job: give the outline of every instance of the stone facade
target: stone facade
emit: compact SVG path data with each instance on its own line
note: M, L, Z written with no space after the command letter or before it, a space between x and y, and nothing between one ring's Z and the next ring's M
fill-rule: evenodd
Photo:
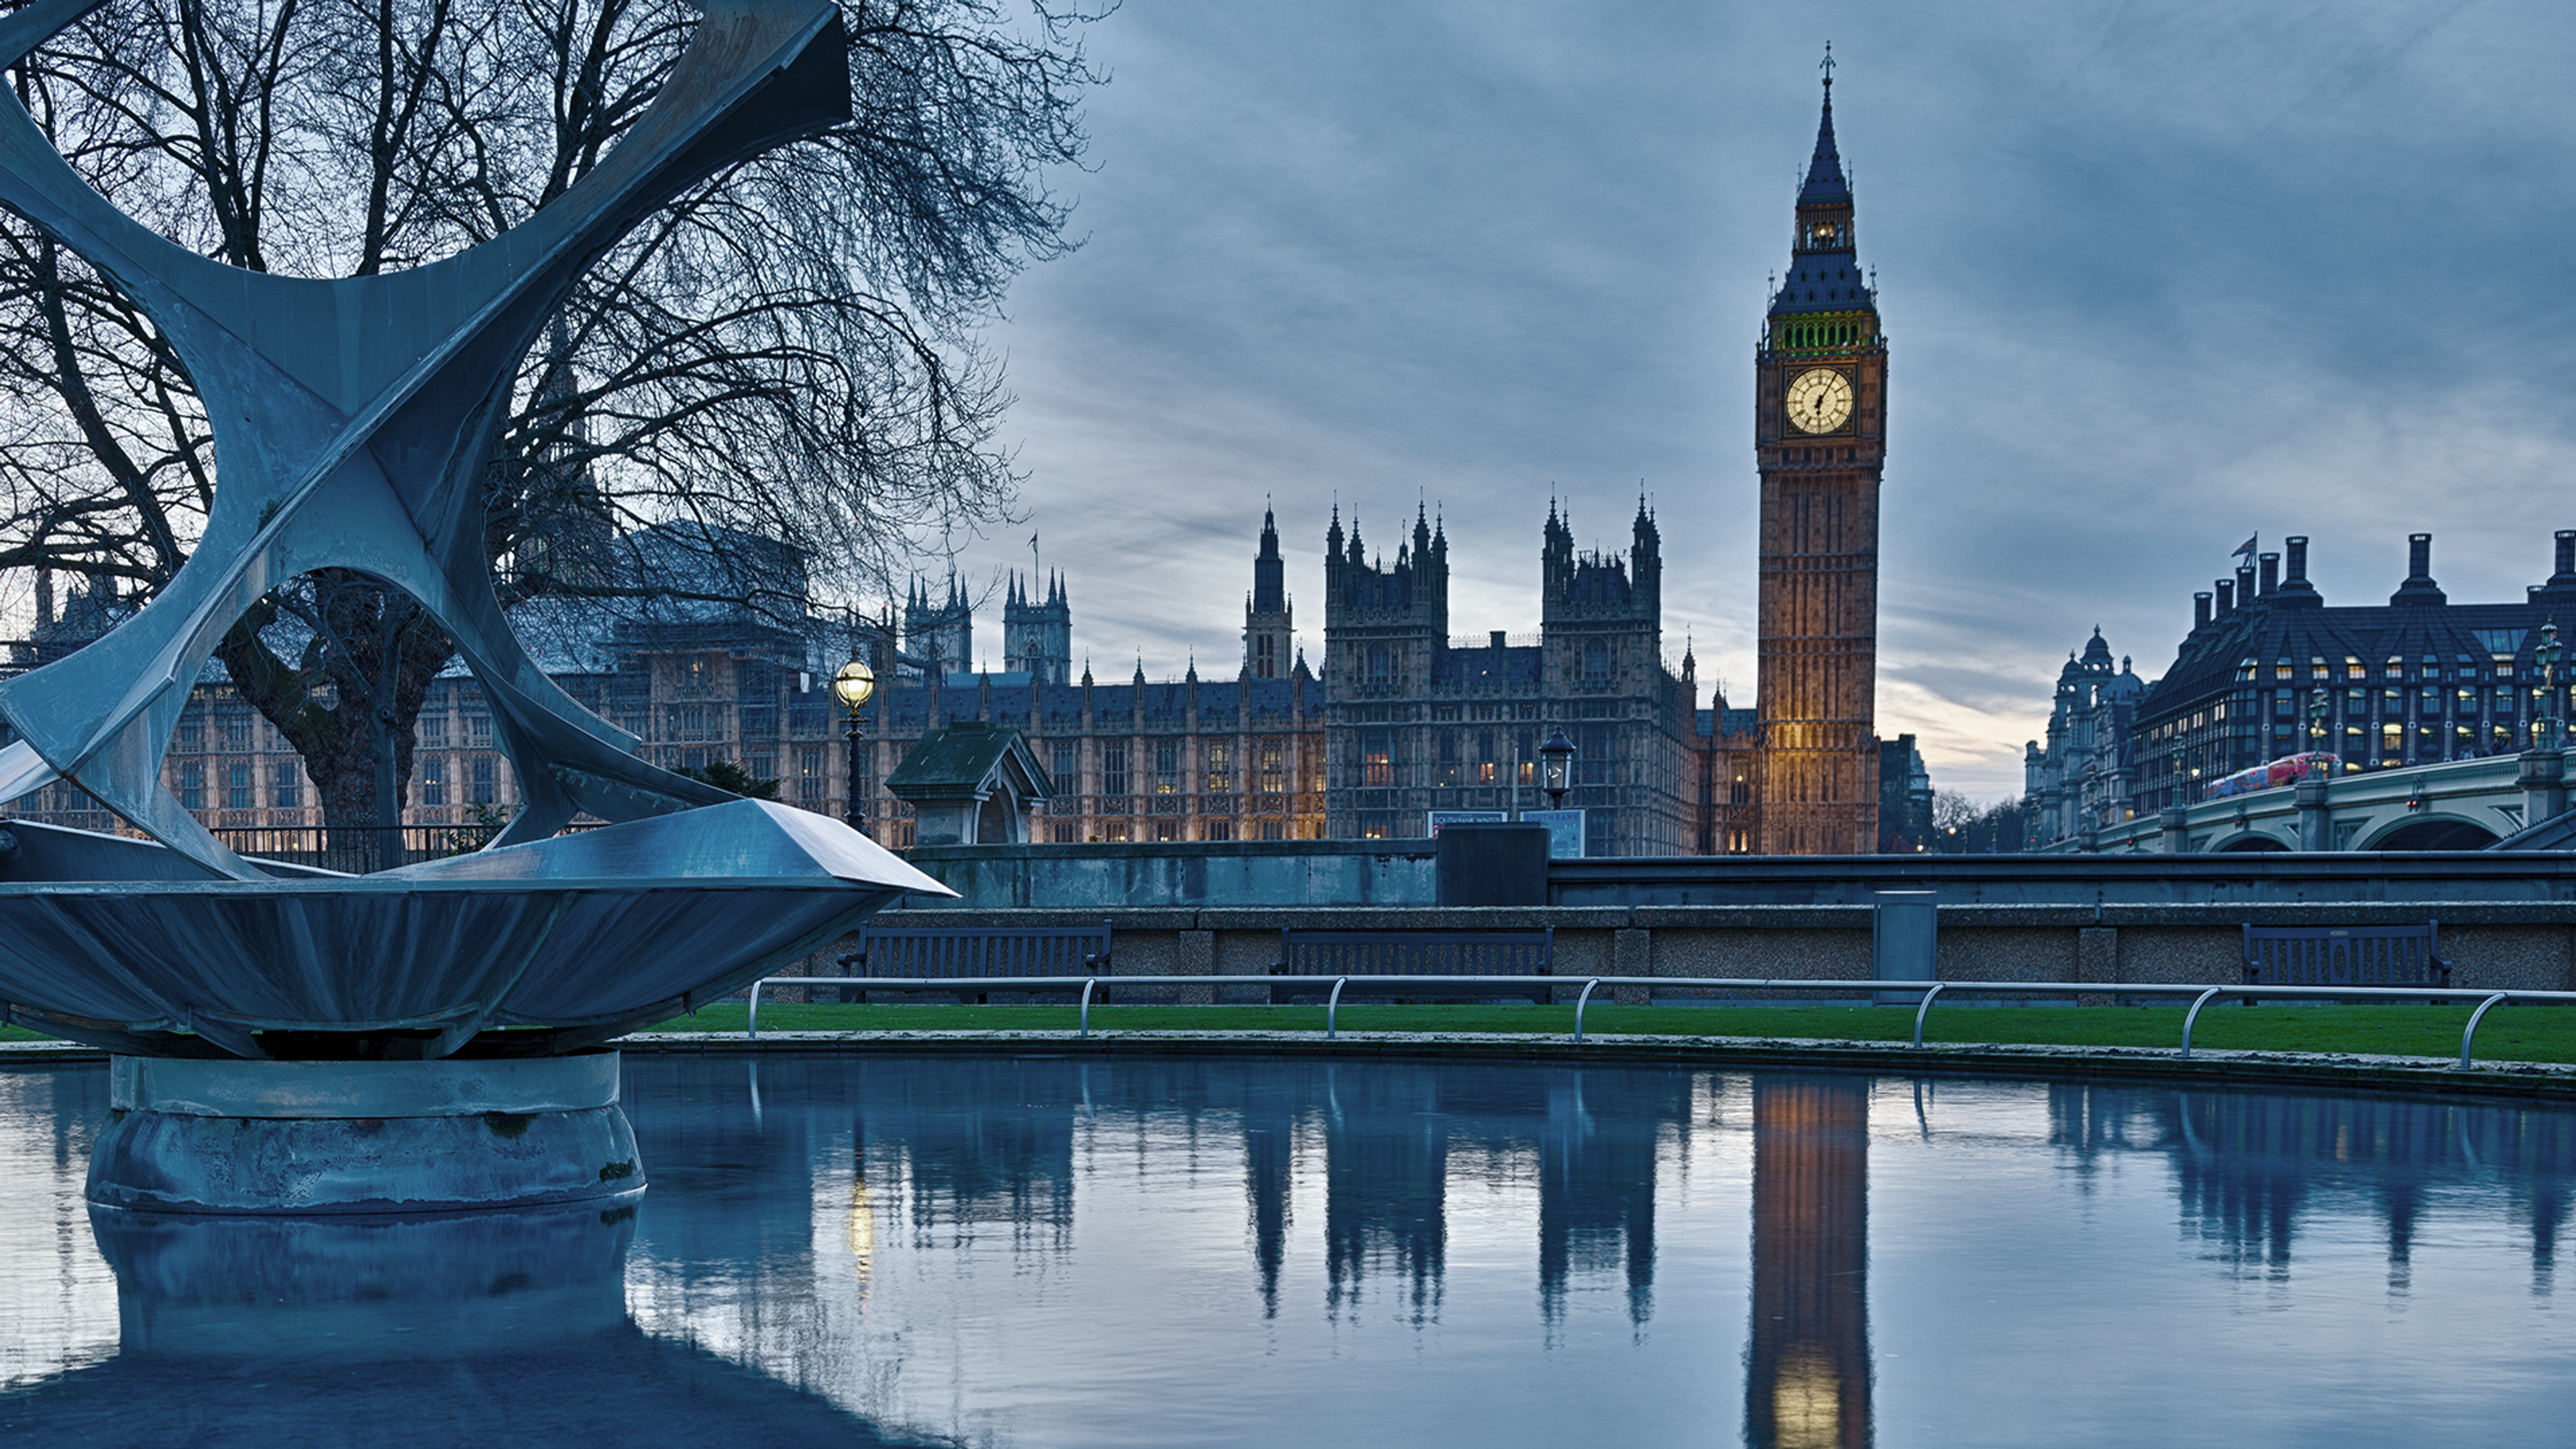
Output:
M2089 827L2121 822L2135 816L2135 717L2149 686L2134 673L2129 657L2120 658L2115 672L2109 646L2097 628L2079 656L2071 651L2057 683L2045 748L2032 741L2025 746L2025 793L2034 844L2068 838Z
M2431 534L2410 535L2407 573L2384 605L2330 606L2307 576L2307 537L2292 537L2195 597L2193 625L2164 676L2147 685L2123 668L2111 674L2108 648L2098 636L2062 676L2046 746L2026 745L2027 789L2036 805L2037 845L2078 836L2199 800L2211 784L2237 771L2317 747L2336 753L2348 773L2513 754L2562 737L2569 706L2565 664L2545 679L2539 655L2553 625L2562 639L2576 640L2576 529L2556 533L2553 572L2517 602L2485 604L2452 603L2431 574Z
M1396 838L1426 834L1431 810L1501 810L1543 807L1537 749L1558 728L1578 750L1564 807L1585 809L1587 855L1674 855L1698 847L1696 787L1702 774L1691 662L1667 669L1660 636L1660 536L1641 500L1628 555L1577 554L1570 525L1552 508L1543 528L1540 636L1515 642L1501 631L1455 641L1449 636L1447 540L1423 512L1391 564L1368 559L1356 520L1346 536L1337 511L1325 536L1326 834L1336 838Z

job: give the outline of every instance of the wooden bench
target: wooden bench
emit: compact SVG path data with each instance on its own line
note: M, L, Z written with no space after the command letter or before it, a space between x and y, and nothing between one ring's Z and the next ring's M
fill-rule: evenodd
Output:
M1084 977L1108 975L1112 962L1111 923L1105 919L1096 926L1060 927L861 927L858 949L836 959L855 979L884 978L972 979L998 977L1062 976L1077 983ZM843 987L842 1000L867 1001L865 987ZM985 994L961 988L956 996L982 1002ZM1105 988L1093 1000L1107 1000Z
M2265 985L2394 987L2415 986L2448 987L2452 967L2439 956L2437 920L2418 926L2286 927L2242 926L2245 985Z
M1553 928L1528 931L1457 931L1439 930L1343 931L1282 929L1278 958L1268 970L1272 976L1321 978L1311 984L1283 984L1272 987L1273 1003L1329 996L1334 978L1345 976L1552 975ZM1347 986L1342 1000L1394 1000L1526 998L1543 1005L1551 999L1552 987L1458 987L1418 990L1381 984Z

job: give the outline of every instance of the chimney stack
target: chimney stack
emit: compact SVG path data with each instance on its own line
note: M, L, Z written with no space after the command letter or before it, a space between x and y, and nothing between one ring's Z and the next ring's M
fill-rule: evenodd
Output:
M2198 592L2193 595L2194 605L2194 627L2195 631L2208 625L2212 620L2212 594L2208 592Z
M2224 619L2232 614L2234 607L2235 583L2226 579L2215 580L2216 607L2215 618Z
M2281 558L2280 554L2267 552L2259 555L2259 585L2261 597L2268 598L2276 592L2279 584L2279 569Z
M2286 555L2284 574L2278 585L2275 603L2289 607L2305 607L2323 604L2322 597L2307 577L2307 539L2304 535L2285 538Z
M2389 600L2393 605L2416 604L2438 605L2446 602L2446 596L2430 575L2431 533L2409 534L2409 574Z
M2556 607L2576 593L2576 530L2560 530L2555 533L2555 569L2545 583L2531 588L2530 593L2536 599L2546 594L2551 604Z

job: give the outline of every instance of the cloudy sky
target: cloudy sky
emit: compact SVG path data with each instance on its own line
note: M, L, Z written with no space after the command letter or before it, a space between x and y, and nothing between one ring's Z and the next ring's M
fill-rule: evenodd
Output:
M1689 644L1738 705L1753 699L1756 483L1750 449L1751 354L1815 129L1819 52L1834 43L1838 131L1891 343L1891 449L1883 500L1879 730L1920 736L1939 785L1985 797L2018 790L2020 743L2041 731L2056 668L2095 625L2150 678L2169 663L2191 605L2245 537L2306 533L2329 602L2375 602L2402 576L2407 532L2435 532L2435 572L2456 601L2508 599L2549 572L2549 530L2572 526L2568 240L2576 231L2576 8L2544 3L1684 3L1491 0L1127 0L1087 41L1111 80L1090 102L1094 171L1060 177L1086 246L1023 277L992 339L1009 357L1029 526L998 529L963 555L980 577L1027 561L1030 529L1071 580L1077 653L1104 675L1231 672L1264 499L1277 508L1306 647L1320 652L1322 532L1335 502L1389 553L1419 502L1444 514L1453 548L1452 632L1536 629L1539 529L1551 495L1569 501L1580 544L1620 549L1641 487L1664 530L1667 653ZM978 648L1000 652L999 607L979 619Z

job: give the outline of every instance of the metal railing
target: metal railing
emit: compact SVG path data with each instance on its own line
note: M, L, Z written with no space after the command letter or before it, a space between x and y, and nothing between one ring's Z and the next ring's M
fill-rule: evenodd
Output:
M1921 991L1910 1046L1922 1049L1924 1024L1932 1005L1945 993L2040 996L2192 996L2176 1056L2190 1059L2192 1035L2201 1009L2214 1000L2451 1001L2479 1003L2463 1031L2458 1068L2472 1070L2474 1037L2490 1009L2508 1002L2576 1005L2576 991L2385 987L2221 986L2163 983L1792 980L1608 976L1462 975L1433 976L1391 975L1293 976L1237 975L1053 976L962 978L764 977L748 993L747 1037L756 1038L761 992L771 986L829 986L869 991L1080 992L1080 1036L1088 1037L1090 1006L1100 986L1209 986L1274 987L1295 982L1317 987L1331 980L1324 1037L1336 1037L1338 1004L1346 986L1436 988L1582 986L1574 1005L1573 1042L1584 1041L1584 1012L1599 987L1782 993L1837 993L1857 997L1890 992Z
M468 822L455 824L412 823L399 826L217 826L211 831L221 843L243 855L359 875L480 850L503 828L500 823Z

